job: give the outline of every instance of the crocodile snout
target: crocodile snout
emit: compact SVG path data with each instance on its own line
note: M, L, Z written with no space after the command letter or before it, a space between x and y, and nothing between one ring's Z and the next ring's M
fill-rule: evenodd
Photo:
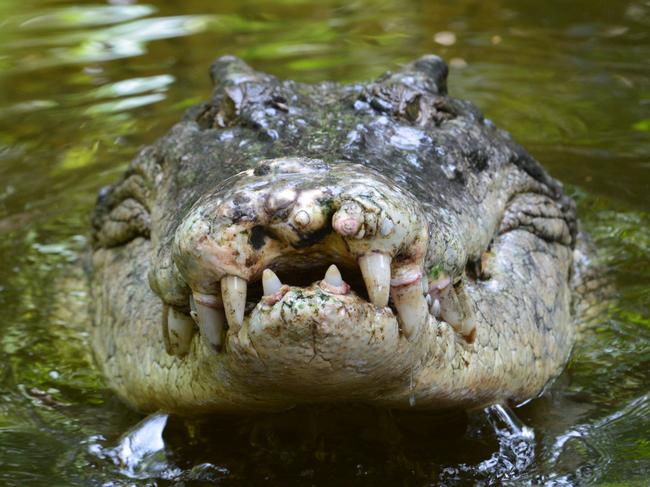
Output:
M173 258L180 275L191 291L188 309L196 321L203 336L216 351L221 351L226 340L226 332L243 340L249 329L243 327L252 310L274 304L283 299L290 285L294 301L311 305L315 295L296 297L299 292L311 286L321 294L344 296L352 293L355 297L346 306L362 306L364 319L350 319L349 327L370 326L386 313L390 296L392 310L399 318L401 334L408 339L416 337L430 316L425 295L428 289L424 268L429 236L429 227L422 208L416 198L380 174L361 165L340 163L334 166L316 160L287 158L263 161L255 168L239 174L200 199L187 214L176 231L173 246ZM175 327L184 310L177 309L172 314ZM322 311L313 306L315 320L324 320ZM187 327L193 325L186 317Z

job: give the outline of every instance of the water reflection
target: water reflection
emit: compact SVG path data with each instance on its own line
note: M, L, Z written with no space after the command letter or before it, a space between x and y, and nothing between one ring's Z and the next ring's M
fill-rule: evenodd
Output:
M46 10L33 14L12 16L5 20L6 24L17 26L21 29L69 29L120 23L149 15L155 12L154 7L146 5L126 5L86 6L72 6Z
M40 69L65 63L82 63L106 61L127 57L137 56L146 53L146 42L197 33L205 30L211 20L210 16L178 16L174 17L161 17L138 20L109 27L90 31L75 32L18 41L7 44L8 49L19 52L25 49L30 49L29 63L25 63L18 59L9 62L11 69L18 71ZM32 50L40 48L36 53Z
M450 92L475 101L495 123L512 131L578 198L583 223L600 247L618 298L580 343L568 372L541 398L516 411L536 432L537 452L531 465L512 483L643 483L650 468L648 413L650 321L650 232L649 167L650 5L644 1L598 2L517 2L511 1L459 2L292 0L270 3L257 0L205 0L97 3L5 0L0 3L0 307L0 485L32 485L149 482L129 479L109 458L101 459L87 451L95 445L108 448L142 418L121 406L101 384L79 330L85 319L86 292L79 266L70 265L82 256L89 215L98 188L115 180L141 145L153 142L180 117L184 109L209 95L208 64L217 55L234 52L264 71L305 81L366 79L426 52L435 52L451 60ZM430 417L407 418L365 411L345 417L332 411L295 412L283 417L184 423L171 418L163 467L149 476L189 482L330 484L345 479L371 484L435 483L446 468L479 465L500 448L481 415L446 420L443 428ZM496 482L494 471L481 476L470 468L461 482Z

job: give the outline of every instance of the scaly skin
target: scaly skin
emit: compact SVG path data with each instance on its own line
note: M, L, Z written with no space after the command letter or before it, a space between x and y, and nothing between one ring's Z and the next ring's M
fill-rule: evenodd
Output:
M438 57L428 55L373 83L344 86L334 84L304 85L258 73L234 57L217 59L211 72L215 88L211 101L192 108L167 136L140 152L121 181L101 192L93 220L94 236L90 269L94 321L91 336L96 358L110 385L130 406L145 411L160 409L181 414L267 411L320 402L363 402L391 408L468 408L532 398L563 369L576 337L571 308L571 278L576 232L575 205L536 161L468 103L446 95L446 66ZM371 254L390 261L390 304L367 295L358 262ZM259 284L267 267L280 275L284 285L263 298ZM244 320L237 322L233 295L248 287L248 303ZM323 279L324 269L334 262L348 284L335 285ZM206 313L225 315L230 325L222 331Z

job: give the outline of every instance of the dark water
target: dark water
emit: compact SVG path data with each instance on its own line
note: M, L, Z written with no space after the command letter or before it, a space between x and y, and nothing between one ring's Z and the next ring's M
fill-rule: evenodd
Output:
M650 3L646 0L606 1L362 1L304 0L262 1L156 0L142 5L130 0L88 3L57 0L4 0L0 1L0 353L0 485L230 485L266 483L273 485L416 485L492 483L567 485L649 485L650 473ZM536 431L532 464L520 469L488 463L500 445L481 413L462 418L403 417L374 411L302 411L266 418L187 423L172 418L165 434L167 447L136 467L116 465L110 447L118 444L119 435L141 419L114 399L90 364L82 333L70 325L78 322L86 299L83 286L71 270L88 230L88 217L98 188L115 180L138 148L162 135L187 107L210 94L206 68L215 56L230 52L273 74L305 81L365 79L429 51L451 61L450 92L472 100L499 125L510 130L578 198L581 218L601 249L619 299L598 316L596 324L580 344L567 371L543 397L515 411L521 420Z

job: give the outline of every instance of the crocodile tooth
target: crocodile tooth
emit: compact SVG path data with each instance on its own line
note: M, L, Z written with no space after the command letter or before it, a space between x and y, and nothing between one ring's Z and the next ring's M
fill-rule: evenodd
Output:
M247 282L243 279L234 275L227 275L221 279L221 288L224 308L229 327L236 331L240 329L243 323L246 302L247 290Z
M197 326L199 325L199 320L195 301L193 295L190 295L189 299L190 307L190 315L192 319L193 319Z
M356 202L346 202L341 207L332 217L332 226L337 233L344 237L351 237L357 235L364 221L363 214L363 210Z
M271 296L281 291L282 284L277 275L273 271L269 269L264 269L262 277L263 292L264 296Z
M194 322L192 318L184 313L181 312L170 306L168 317L168 332L170 348L173 355L184 356L189 350L194 333Z
M461 327L461 323L464 318L460 302L454 287L450 286L446 295L440 297L440 309L441 317L458 331Z
M293 218L294 223L298 226L302 228L307 227L311 222L311 217L308 212L304 210L301 210L297 212Z
M391 294L402 325L402 330L407 339L411 340L417 336L421 327L422 327L428 316L428 308L422 290L422 286L419 280L407 285L391 288Z
M361 271L368 293L371 302L375 305L381 307L387 306L390 291L391 269L391 258L385 254L377 253L369 253L359 258L359 264Z
M429 282L428 278L425 273L425 275L422 276L421 281L421 282L423 293L426 297L427 296L429 292Z
M220 352L223 347L225 324L226 326L226 317L221 306L221 299L216 296L207 296L203 295L200 297L194 296L194 303L198 320L199 327L201 334L216 351ZM209 299L202 299L207 297Z
M342 278L341 274L336 265L332 264L328 268L324 277L324 280L330 285L336 287L341 287L344 282Z
M453 327L456 332L466 337L471 336L474 330L475 325L472 319L470 310L463 304L462 300L454 286L450 286L450 290L446 296L440 298L440 314L441 318Z
M436 318L440 318L441 310L440 300L436 298L433 302L431 309L432 313Z
M319 286L322 290L328 293L338 295L344 295L348 293L351 287L344 281L338 268L335 264L331 264L327 270L323 279L320 281Z
M381 236L385 237L389 235L393 230L394 226L393 222L389 219L385 217L384 217L381 222L380 231Z
M198 299L195 298L195 303L198 320L198 324L202 335L217 352L220 352L223 346L225 325L225 315L223 309L201 303Z

